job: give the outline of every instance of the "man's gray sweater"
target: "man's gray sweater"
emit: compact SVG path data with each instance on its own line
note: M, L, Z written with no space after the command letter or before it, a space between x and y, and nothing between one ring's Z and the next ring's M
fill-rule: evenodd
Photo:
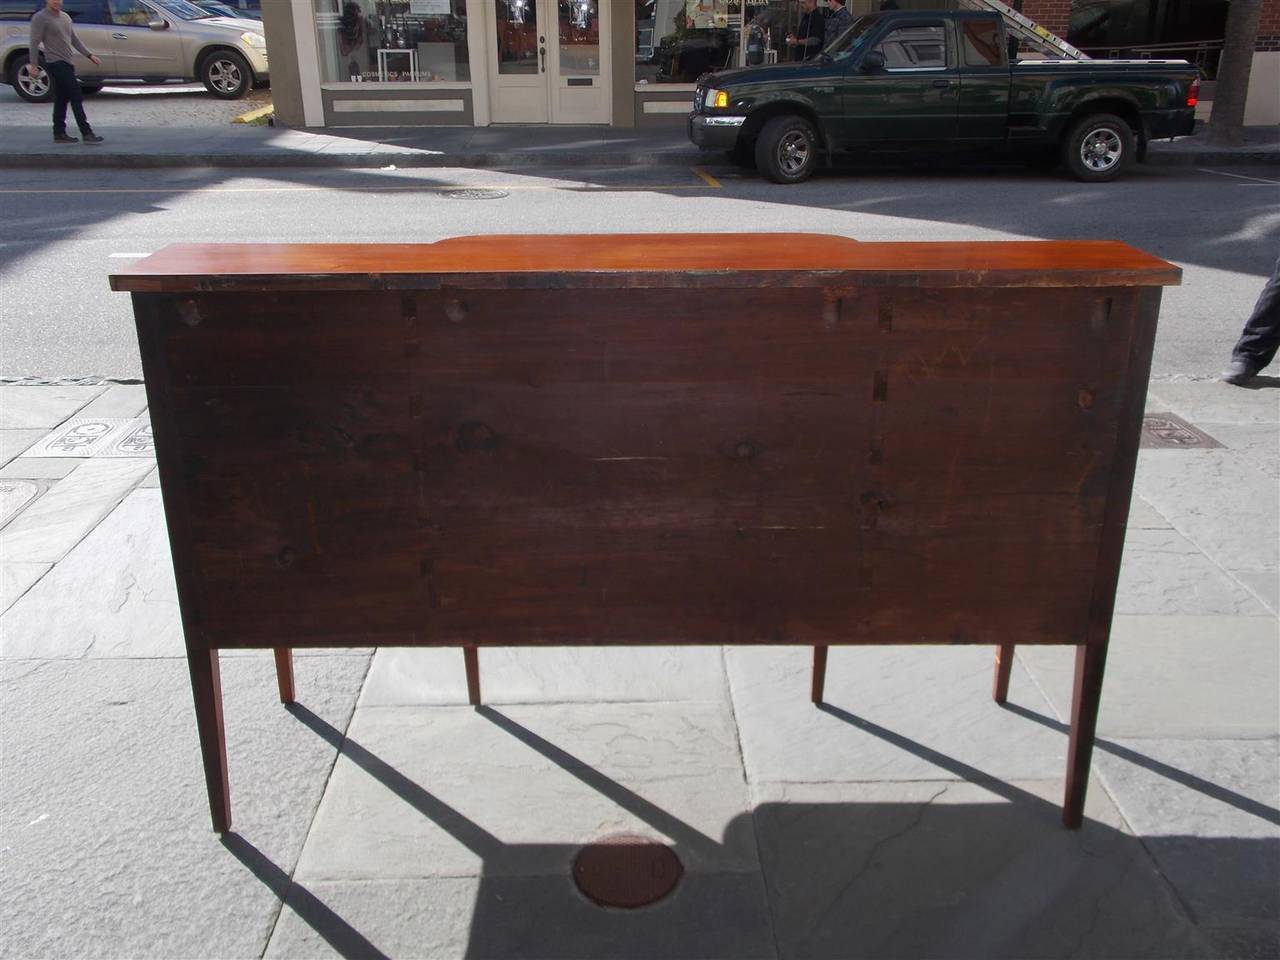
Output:
M54 13L46 6L34 15L30 23L30 63L39 64L39 45L43 42L46 62L73 62L73 47L86 57L90 57L91 53L81 42L75 32L70 16L64 12Z

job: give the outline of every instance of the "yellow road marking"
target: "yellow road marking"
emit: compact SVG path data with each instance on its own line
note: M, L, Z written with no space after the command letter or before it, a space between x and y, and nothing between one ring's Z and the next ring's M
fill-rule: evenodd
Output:
M700 167L693 167L693 172L703 180L710 187L719 189L723 186L717 179Z
M273 114L273 104L267 104L267 105L248 111L233 118L232 123L245 124L250 123L265 116Z

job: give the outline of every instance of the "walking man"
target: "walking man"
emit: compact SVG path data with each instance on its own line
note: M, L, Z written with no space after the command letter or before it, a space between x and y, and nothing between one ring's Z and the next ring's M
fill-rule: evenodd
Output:
M1271 362L1280 347L1280 259L1278 259L1272 274L1262 291L1238 341L1232 351L1232 359L1220 377L1225 382L1241 386L1248 384L1257 374Z
M828 0L828 12L825 22L823 49L827 47L836 39L845 33L852 24L852 18L846 8L844 0Z
M78 139L66 133L66 110L70 104L84 142L88 144L102 143L103 138L93 132L84 110L82 93L73 62L73 48L96 65L101 63L100 59L86 48L75 33L70 16L62 11L63 0L46 0L46 7L35 14L30 22L29 60L26 68L34 80L40 68L40 46L43 42L45 58L44 67L54 91L53 124L54 143L77 143Z

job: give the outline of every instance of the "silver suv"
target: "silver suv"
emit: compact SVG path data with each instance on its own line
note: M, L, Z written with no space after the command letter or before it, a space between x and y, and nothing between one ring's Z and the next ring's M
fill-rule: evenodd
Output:
M155 82L172 79L200 80L215 97L235 100L269 79L266 44L261 21L216 16L185 0L64 0L63 11L70 15L82 43L102 60L99 66L76 54L75 68L86 93L96 93L107 80L138 79ZM0 79L13 86L22 99L38 102L53 99L45 70L28 71L30 18L44 5L43 0L0 0Z

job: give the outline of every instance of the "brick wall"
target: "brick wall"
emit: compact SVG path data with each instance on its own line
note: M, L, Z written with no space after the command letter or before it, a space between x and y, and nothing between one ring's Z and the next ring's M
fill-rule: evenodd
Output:
M1067 35L1071 9L1071 0L1024 0L1022 13L1051 32L1065 39ZM1264 5L1276 6L1280 4L1280 0L1264 0Z
M1258 51L1280 51L1280 0L1262 0L1262 6L1256 49Z
M1024 0L1022 12L1051 32L1066 39L1071 11L1071 0ZM1280 0L1263 0L1256 49L1260 51L1280 51Z

